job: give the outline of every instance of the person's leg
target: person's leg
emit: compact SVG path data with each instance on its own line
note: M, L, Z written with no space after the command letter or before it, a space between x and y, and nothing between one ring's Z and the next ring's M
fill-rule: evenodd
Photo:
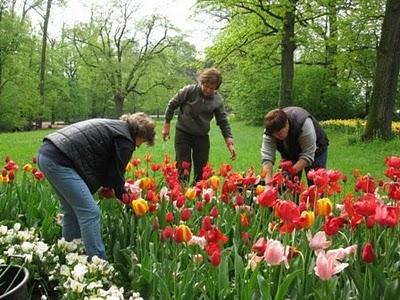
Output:
M179 180L187 184L189 181L191 168L187 169L185 175L185 171L182 166L182 162L187 162L192 163L191 157L192 149L192 140L189 134L179 130L176 130L175 137L175 146L176 158L177 166L179 174Z
M326 168L328 153L328 148L324 149L322 152L315 156L313 164L308 168L306 168L306 175L310 169L313 169ZM307 179L308 186L312 185L314 181Z
M84 243L87 255L91 257L95 255L106 260L105 248L101 237L100 222L100 210L91 193L86 184L80 176L74 169L56 164L50 159L43 155L39 155L39 165L47 178L57 192L66 203L64 207L70 208L78 221L81 236ZM63 230L67 232L73 223L73 218L67 218L67 223Z
M70 241L81 238L81 234L78 220L74 212L72 207L64 197L62 193L57 190L57 186L54 182L54 173L55 167L53 162L45 156L38 154L38 165L40 169L45 175L47 180L55 191L59 199L60 203L61 211L63 215L62 230L62 235L66 241Z
M194 176L194 182L196 182L202 179L203 167L207 164L209 156L210 144L209 137L208 135L206 136L196 137L194 142L193 153Z

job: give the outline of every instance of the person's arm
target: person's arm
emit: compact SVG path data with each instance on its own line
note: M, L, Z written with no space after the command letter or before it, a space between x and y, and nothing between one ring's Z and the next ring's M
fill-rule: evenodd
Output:
M130 159L135 148L134 144L130 141L124 138L116 138L114 142L115 152L111 159L110 163L110 167L108 177L108 181L109 187L113 188L116 197L121 200L125 191L125 175L124 177L126 167Z
M216 109L215 109L214 113L216 120L217 125L221 128L220 129L225 141L225 143L230 153L230 157L232 160L236 159L236 152L234 144L234 140L232 134L231 129L225 109L225 108L222 102L221 105Z
M167 105L165 112L165 119L162 130L162 135L164 140L168 139L169 138L170 130L170 123L174 115L175 110L183 104L187 99L189 90L193 87L191 86L187 86L179 91L175 96L170 99Z
M263 134L263 139L261 149L261 155L262 171L262 175L265 179L266 183L267 183L272 179L273 171L273 165L275 160L276 144L276 140L272 137L268 135Z
M298 139L301 150L298 161L293 166L297 172L299 172L313 163L315 155L315 152L317 148L316 143L316 134L312 119L311 118L307 118L302 127L302 131Z

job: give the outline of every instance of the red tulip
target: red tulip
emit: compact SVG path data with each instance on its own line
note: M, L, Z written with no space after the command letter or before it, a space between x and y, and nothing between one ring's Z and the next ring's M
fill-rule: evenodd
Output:
M211 264L214 266L218 266L221 262L221 255L220 251L214 251L211 256L210 259Z
M372 243L370 242L368 242L364 245L361 256L362 261L366 263L370 263L374 261L375 259L375 255Z

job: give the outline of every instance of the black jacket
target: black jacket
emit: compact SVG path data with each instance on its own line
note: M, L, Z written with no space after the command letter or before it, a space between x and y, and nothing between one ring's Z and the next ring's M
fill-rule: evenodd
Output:
M320 125L316 119L308 112L304 109L299 107L291 106L293 107L288 107L282 109L287 115L289 123L289 130L288 137L284 140L289 144L285 148L282 141L277 140L277 149L281 154L282 158L287 159L293 161L297 161L301 152L301 149L298 140L304 123L307 118L311 118L312 119L316 134L316 143L317 149L314 156L318 156L318 154L325 150L329 143L327 136L325 132Z
M120 199L124 190L125 177L124 179L125 168L130 159L135 148L135 132L131 129L125 121L106 119L92 119L73 124L59 130L47 136L44 140L49 140L71 161L75 169L83 179L92 193L96 192L101 186L113 188L117 197Z

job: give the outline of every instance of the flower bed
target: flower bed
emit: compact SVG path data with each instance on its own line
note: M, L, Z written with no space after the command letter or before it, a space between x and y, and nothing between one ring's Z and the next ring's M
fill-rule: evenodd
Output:
M283 163L271 182L265 185L253 169L238 174L227 163L214 170L209 164L204 170L203 179L192 188L178 183L175 163L168 157L156 164L148 154L143 160L135 158L128 164L126 186L132 196L123 203L115 199L109 190L100 190L99 201L102 211L103 236L111 263L98 260L88 263L80 245L59 240L60 232L55 220L57 213L57 203L48 185L33 167L22 167L25 171L20 182L10 178L17 165L6 162L2 175L0 210L8 227L0 227L7 242L0 242L0 254L4 259L29 249L32 256L31 267L47 283L54 283L59 294L66 298L69 292L80 299L85 290L91 291L87 297L109 297L98 290L109 292L125 298L138 297L131 291L138 291L144 299L197 299L201 298L274 299L332 299L341 298L374 299L395 297L400 291L400 247L398 242L400 210L400 183L396 182L400 174L400 157L390 157L386 159L385 181L354 172L355 184L353 192L344 192L347 179L340 171L320 169L307 175L315 184L307 188L300 179L286 177L291 164ZM22 231L24 236L38 235L33 240L10 242L9 235L17 235L15 221L36 229ZM43 210L28 210L32 207L41 206Z

